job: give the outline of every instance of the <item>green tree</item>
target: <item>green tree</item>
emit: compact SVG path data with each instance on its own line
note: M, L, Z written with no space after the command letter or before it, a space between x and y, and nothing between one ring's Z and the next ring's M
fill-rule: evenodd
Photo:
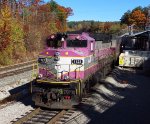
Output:
M115 24L111 26L110 29L110 33L112 34L116 34L120 32L121 31L121 27L120 24Z
M120 20L122 21L119 23L124 24L130 25L129 19L131 12L129 9L128 11L124 13L124 14L121 18Z

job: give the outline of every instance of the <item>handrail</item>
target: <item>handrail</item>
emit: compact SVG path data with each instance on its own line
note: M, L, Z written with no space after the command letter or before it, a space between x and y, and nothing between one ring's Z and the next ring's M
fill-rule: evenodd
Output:
M32 79L34 79L34 77L37 77L37 73L35 73L35 70L38 70L38 63L33 63L33 68L32 66L33 70L32 75ZM37 65L37 69L36 67Z
M79 68L79 72L80 72L80 68L84 65L82 64L81 66L76 68L75 71ZM77 77L81 78L77 75L75 78L77 79ZM78 74L78 73L77 72L77 74ZM76 74L75 73L75 75L76 75Z

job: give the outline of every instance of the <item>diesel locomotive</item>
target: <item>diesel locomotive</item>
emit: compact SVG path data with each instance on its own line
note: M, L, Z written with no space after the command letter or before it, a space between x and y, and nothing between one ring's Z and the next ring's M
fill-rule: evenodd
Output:
M84 96L88 91L92 85L100 80L100 76L101 77L109 73L115 60L115 48L112 47L111 38L105 43L101 40L97 40L89 35L88 33L72 34L66 34L56 33L58 34L53 34L48 37L46 41L46 48L39 54L38 59L38 73L37 77L32 85L32 94L33 94L32 98L35 103L35 105L48 108L57 109L69 109L79 104Z

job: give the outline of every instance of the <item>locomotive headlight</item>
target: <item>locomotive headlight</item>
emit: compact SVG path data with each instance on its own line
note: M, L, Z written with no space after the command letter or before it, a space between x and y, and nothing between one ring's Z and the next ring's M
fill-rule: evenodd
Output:
M66 40L62 37L61 40L63 42Z

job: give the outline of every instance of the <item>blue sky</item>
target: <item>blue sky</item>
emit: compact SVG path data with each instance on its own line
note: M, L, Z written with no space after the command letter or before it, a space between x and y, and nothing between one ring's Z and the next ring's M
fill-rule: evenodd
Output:
M150 1L148 0L55 0L57 3L66 7L70 7L74 10L73 11L74 14L68 18L68 21L78 21L87 20L104 21L119 21L121 17L127 10L131 10L138 6L146 7L146 6L150 5Z

